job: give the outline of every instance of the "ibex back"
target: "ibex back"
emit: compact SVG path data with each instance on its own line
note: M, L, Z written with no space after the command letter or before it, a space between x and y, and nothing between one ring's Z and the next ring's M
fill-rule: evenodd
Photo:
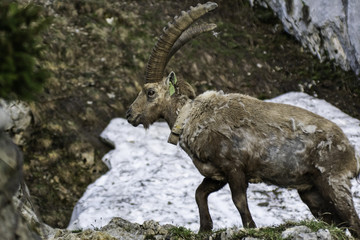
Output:
M167 78L163 78L164 70L170 58L181 46L200 33L214 29L217 25L211 24L190 25L201 16L217 7L215 3L208 2L195 7L175 18L164 31L154 48L149 60L146 73L146 82L138 96L127 112L127 119L134 127L142 123L146 128L159 119L165 119L172 131L168 141L180 145L192 159L195 166L205 178L196 191L196 201L198 205L200 217L200 231L210 231L213 225L209 212L207 199L210 194L220 189L228 183L230 187L233 201L241 216L244 227L256 227L247 204L246 192L249 182L263 182L297 189L301 198L316 218L348 228L356 236L360 237L360 221L352 201L350 179L359 175L359 165L353 148L340 128L333 123L317 115L303 109L288 105L264 102L242 94L225 94L221 92L208 91L196 97L193 88L184 80L178 80L172 71Z

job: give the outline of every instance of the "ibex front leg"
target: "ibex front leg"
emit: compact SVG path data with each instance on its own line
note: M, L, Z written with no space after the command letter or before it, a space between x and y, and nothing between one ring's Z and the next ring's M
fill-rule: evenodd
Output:
M218 181L208 178L204 178L203 182L199 185L196 191L196 201L199 209L200 221L200 227L199 232L211 231L213 227L213 223L209 212L208 203L208 196L212 193L219 190L223 187L225 186L226 182L222 182Z

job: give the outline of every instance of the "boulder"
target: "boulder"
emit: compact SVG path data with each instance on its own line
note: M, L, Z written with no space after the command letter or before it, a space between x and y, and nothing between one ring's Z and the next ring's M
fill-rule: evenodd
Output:
M0 236L4 239L40 239L37 235L29 230L26 223L22 217L17 211L16 206L12 200L13 197L20 186L22 179L22 156L20 151L10 138L2 129L8 124L4 122L10 118L5 117L5 113L0 108L0 127L3 127L0 130L0 223Z
M322 61L326 59L333 60L345 70L353 70L358 76L360 73L360 6L360 1L356 0L350 0L346 1L338 0L319 0L315 1L309 0L250 0L250 4L258 3L265 7L270 7L282 22L284 26L285 31L292 35L297 39L315 55Z
M22 172L23 162L22 153L4 130L12 126L14 118L10 116L0 107L0 223L0 233L1 239L20 239L28 240L37 239L46 238L49 233L54 230L41 222L41 221L36 214L30 196L28 189L23 179L23 170Z
M281 236L283 239L302 240L331 240L332 238L329 230L327 229L321 229L316 232L314 232L309 228L305 226L296 226L287 229L283 232L282 232Z
M30 125L32 120L32 114L30 109L29 104L23 101L6 101L0 98L0 108L2 108L4 112L1 114L0 118L5 118L2 120L0 119L0 122L3 121L3 129L10 131L13 136L12 139L17 145L22 145L24 142L24 133Z

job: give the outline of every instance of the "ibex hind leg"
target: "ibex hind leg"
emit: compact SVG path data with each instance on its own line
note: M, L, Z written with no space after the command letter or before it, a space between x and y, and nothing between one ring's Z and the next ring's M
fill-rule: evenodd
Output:
M360 220L355 209L354 204L352 197L351 190L351 184L349 179L345 177L341 176L323 176L315 181L317 188L321 190L321 194L328 203L333 205L333 207L344 225L348 227L350 231L356 238L360 238Z
M337 226L345 226L344 223L338 215L334 207L334 205L329 203L329 201L326 201L319 191L316 187L312 187L311 189L299 191L298 192L301 199L309 208L309 209L315 218L319 220L323 221L329 224L334 224Z
M254 228L257 226L252 218L252 217L248 207L247 196L247 190L248 184L246 181L245 175L243 171L238 169L234 169L229 173L228 180L228 181L232 195L232 197L233 201L241 216L243 224L243 227L250 228Z

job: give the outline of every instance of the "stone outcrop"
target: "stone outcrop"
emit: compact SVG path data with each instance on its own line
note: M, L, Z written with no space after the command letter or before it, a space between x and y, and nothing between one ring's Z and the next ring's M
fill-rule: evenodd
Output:
M305 226L297 226L289 228L282 232L281 237L284 239L300 239L315 240L319 239L326 240L331 240L332 238L329 230L327 229L321 229L315 232L311 231L311 229Z
M56 240L91 239L112 239L131 240L154 239L164 239L170 235L170 229L175 227L171 225L161 225L157 222L150 220L151 221L146 221L142 224L132 223L128 221L121 218L113 218L107 225L97 230L92 230L90 229L78 232L74 231L62 230L59 229L52 238Z
M94 230L89 229L82 231L73 231L57 229L48 239L55 240L99 239L114 240L142 240L146 239L167 240L174 240L205 239L212 240L216 239L220 240L243 239L248 240L267 239L266 232L261 235L262 228L252 230L235 227L216 231L211 233L197 234L187 229L170 225L160 225L159 223L152 220L146 221L142 224L132 223L121 218L113 218L110 223L100 229ZM329 230L329 229L324 228L314 231L304 225L288 227L284 230L278 230L278 238L288 239L329 240L333 239ZM255 231L261 234L259 234L254 234ZM255 236L262 236L260 237L252 237Z
M1 239L39 239L39 236L31 231L28 227L27 223L18 211L19 204L14 203L13 198L20 187L22 182L22 166L23 162L22 155L18 148L4 131L5 127L9 126L9 121L10 119L0 107L0 223L0 235Z
M360 73L360 6L360 1L356 0L349 0L345 1L339 0L319 0L315 1L311 0L250 0L251 4L259 3L263 6L271 8L281 20L286 31L295 37L315 55L322 61L326 59L334 60L338 64L345 70L352 69L358 76Z
M23 101L6 101L0 98L0 107L7 113L2 116L8 118L6 121L6 125L4 125L4 129L11 132L12 138L15 144L20 145L24 144L26 138L24 134L31 123L32 118L29 104ZM5 118L4 121L5 124Z

